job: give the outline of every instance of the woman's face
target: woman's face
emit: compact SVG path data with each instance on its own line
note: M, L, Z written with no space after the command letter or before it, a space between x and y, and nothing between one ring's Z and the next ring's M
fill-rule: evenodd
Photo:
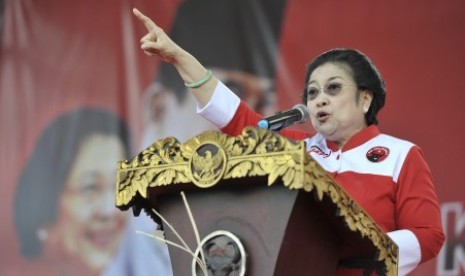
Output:
M66 185L59 203L59 211L55 225L48 228L48 235L46 249L53 254L60 254L56 258L65 259L60 261L69 265L88 269L94 272L100 272L107 266L114 257L120 243L125 224L125 214L115 207L116 162L125 158L123 144L117 137L100 134L95 134L84 141L79 150L70 171Z
M309 109L311 122L315 129L327 139L336 143L340 148L355 134L367 126L363 115L368 111L372 98L371 94L367 91L359 91L347 65L335 63L325 63L313 71L307 85L307 105Z

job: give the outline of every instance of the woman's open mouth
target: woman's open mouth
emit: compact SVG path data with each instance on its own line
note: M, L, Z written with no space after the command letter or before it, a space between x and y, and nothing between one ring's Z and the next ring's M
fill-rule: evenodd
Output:
M330 114L326 112L321 111L316 114L316 119L320 122L324 122L329 118Z
M87 231L86 236L89 241L96 247L102 249L108 249L114 244L114 240L117 236L117 232L113 229L103 229L101 230L97 230Z

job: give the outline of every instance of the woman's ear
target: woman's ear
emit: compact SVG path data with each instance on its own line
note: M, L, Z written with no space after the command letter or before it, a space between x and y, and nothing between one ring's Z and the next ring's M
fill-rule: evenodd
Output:
M364 113L367 113L371 105L371 103L373 99L373 94L370 90L366 90L366 89L361 92L362 94L360 98L361 98L361 103L363 110Z

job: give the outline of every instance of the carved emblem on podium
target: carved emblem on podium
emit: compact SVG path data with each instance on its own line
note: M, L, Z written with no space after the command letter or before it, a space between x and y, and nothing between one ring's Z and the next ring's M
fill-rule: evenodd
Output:
M202 188L207 188L215 185L218 181L222 179L224 172L226 168L226 155L223 149L215 143L210 142L205 144L200 145L195 151L190 160L190 165L193 183Z
M241 276L245 275L246 267L246 252L239 238L230 232L221 230L218 230L206 236L201 242L202 249L204 253L204 257L209 275L220 275ZM204 275L195 260L192 261L192 276L200 276ZM197 249L196 254L199 258L201 258L199 249Z

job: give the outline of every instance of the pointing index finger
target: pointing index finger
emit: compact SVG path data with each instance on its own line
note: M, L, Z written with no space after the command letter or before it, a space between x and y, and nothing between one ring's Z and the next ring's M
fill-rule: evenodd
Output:
M138 9L134 8L133 9L133 14L144 24L146 28L149 32L155 29L156 28L156 24L148 17L141 13Z

